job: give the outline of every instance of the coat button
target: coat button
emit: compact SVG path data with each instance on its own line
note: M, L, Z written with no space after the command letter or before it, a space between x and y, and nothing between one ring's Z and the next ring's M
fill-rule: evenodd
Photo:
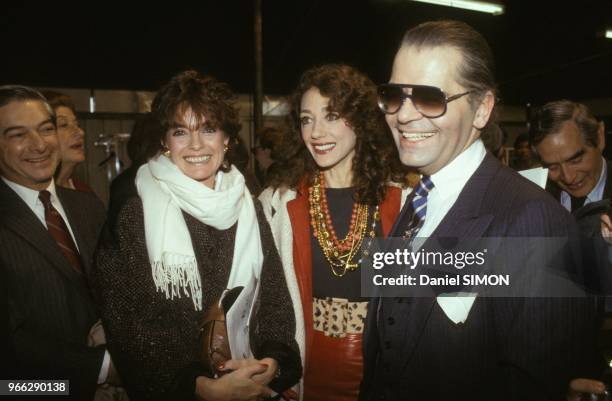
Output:
M393 317L389 317L387 320L387 321L389 325L393 325L395 323L395 319Z
M392 344L390 340L389 342L388 340L384 342L385 347L386 349L390 349L392 348Z

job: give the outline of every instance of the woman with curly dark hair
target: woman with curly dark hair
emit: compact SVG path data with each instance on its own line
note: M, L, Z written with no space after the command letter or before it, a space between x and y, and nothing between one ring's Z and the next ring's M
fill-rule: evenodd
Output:
M296 336L305 366L303 385L298 389L302 400L357 400L362 371L361 341L368 300L361 297L360 264L375 236L386 236L400 210L402 190L388 183L395 178L402 180L403 174L391 135L377 106L376 87L370 79L350 66L333 64L313 68L304 73L289 100L288 128L279 149L281 174L260 196L282 258L296 316Z
M99 297L102 319L107 333L108 347L131 400L255 400L282 391L296 383L301 375L298 347L294 339L295 325L292 307L280 260L260 204L252 198L241 173L227 161L226 154L240 128L238 113L233 104L233 95L227 85L193 71L185 71L172 78L158 93L151 110L163 129L151 131L151 141L159 146L158 153L139 169L136 178L138 196L126 201L120 210L112 232L102 242L97 252L93 286ZM208 361L218 355L212 345L204 349L200 335L200 328L206 312L222 308L226 311L225 315L232 360L226 352L220 360ZM225 289L237 289L239 294L226 295ZM201 362L201 353L211 357Z

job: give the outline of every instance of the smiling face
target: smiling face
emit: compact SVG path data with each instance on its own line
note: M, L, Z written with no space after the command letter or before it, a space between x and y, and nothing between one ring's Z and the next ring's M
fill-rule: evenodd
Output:
M185 175L214 189L215 176L223 162L225 153L224 149L230 139L218 128L210 125L205 118L198 118L189 107L184 110L178 109L173 126L168 129L165 136L164 144L170 151L170 159Z
M350 172L352 167L352 161L355 154L356 135L346 121L336 112L329 109L329 98L322 96L319 90L315 86L304 93L301 100L300 113L300 124L303 141L310 152L316 164L322 169L343 171Z
M556 183L564 190L574 197L583 197L588 195L597 184L603 165L602 154L605 144L604 132L603 127L599 131L598 146L594 147L586 144L575 121L568 120L561 125L558 132L554 132L548 135L535 147L544 167L549 168L549 178Z
M77 118L70 108L64 106L60 106L55 109L57 124L57 129L59 144L61 160L64 163L79 163L85 161L84 142L84 132L79 126Z
M14 101L0 108L0 172L6 179L35 190L45 190L50 183L58 163L58 143L56 131L49 111L43 101L33 100Z
M427 118L417 111L410 100L405 100L397 113L386 115L386 120L393 134L403 164L417 168L422 174L432 175L448 164L479 137L479 132L486 124L494 103L492 94L488 91L476 107L470 105L467 95L447 104L446 114L436 118ZM443 90L448 97L465 92L469 90L457 83L457 71L463 57L459 51L454 48L445 46L417 48L412 46L402 46L395 57L390 83L436 86Z

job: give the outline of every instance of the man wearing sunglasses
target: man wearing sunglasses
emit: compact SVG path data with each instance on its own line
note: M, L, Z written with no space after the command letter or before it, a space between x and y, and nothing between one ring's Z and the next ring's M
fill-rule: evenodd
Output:
M408 199L391 235L405 239L407 247L413 237L483 238L488 237L575 237L575 227L570 215L545 192L500 163L486 151L479 136L492 114L496 97L492 54L484 38L465 23L453 21L436 21L422 24L406 32L395 58L389 83L379 86L379 105L393 134L402 163L417 168L422 175L413 195ZM564 398L571 377L595 377L599 372L592 339L594 318L593 303L589 298L488 298L468 290L465 294L448 293L430 297L397 298L381 297L370 301L364 339L364 372L360 400L556 400ZM508 260L516 272L542 268L525 260ZM560 268L577 269L570 259Z

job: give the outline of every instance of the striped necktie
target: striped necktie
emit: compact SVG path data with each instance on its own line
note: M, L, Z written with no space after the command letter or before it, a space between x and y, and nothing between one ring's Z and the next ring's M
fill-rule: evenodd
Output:
M48 231L55 240L63 253L71 265L77 272L82 273L83 270L78 251L66 224L62 217L52 204L50 199L51 195L50 192L45 190L39 193L39 198L44 206L45 210L45 219Z
M409 240L414 238L423 225L427 210L427 199L429 192L435 187L429 176L423 175L418 185L415 189L410 200L406 214L406 215L410 217L409 223L404 231L403 238Z

